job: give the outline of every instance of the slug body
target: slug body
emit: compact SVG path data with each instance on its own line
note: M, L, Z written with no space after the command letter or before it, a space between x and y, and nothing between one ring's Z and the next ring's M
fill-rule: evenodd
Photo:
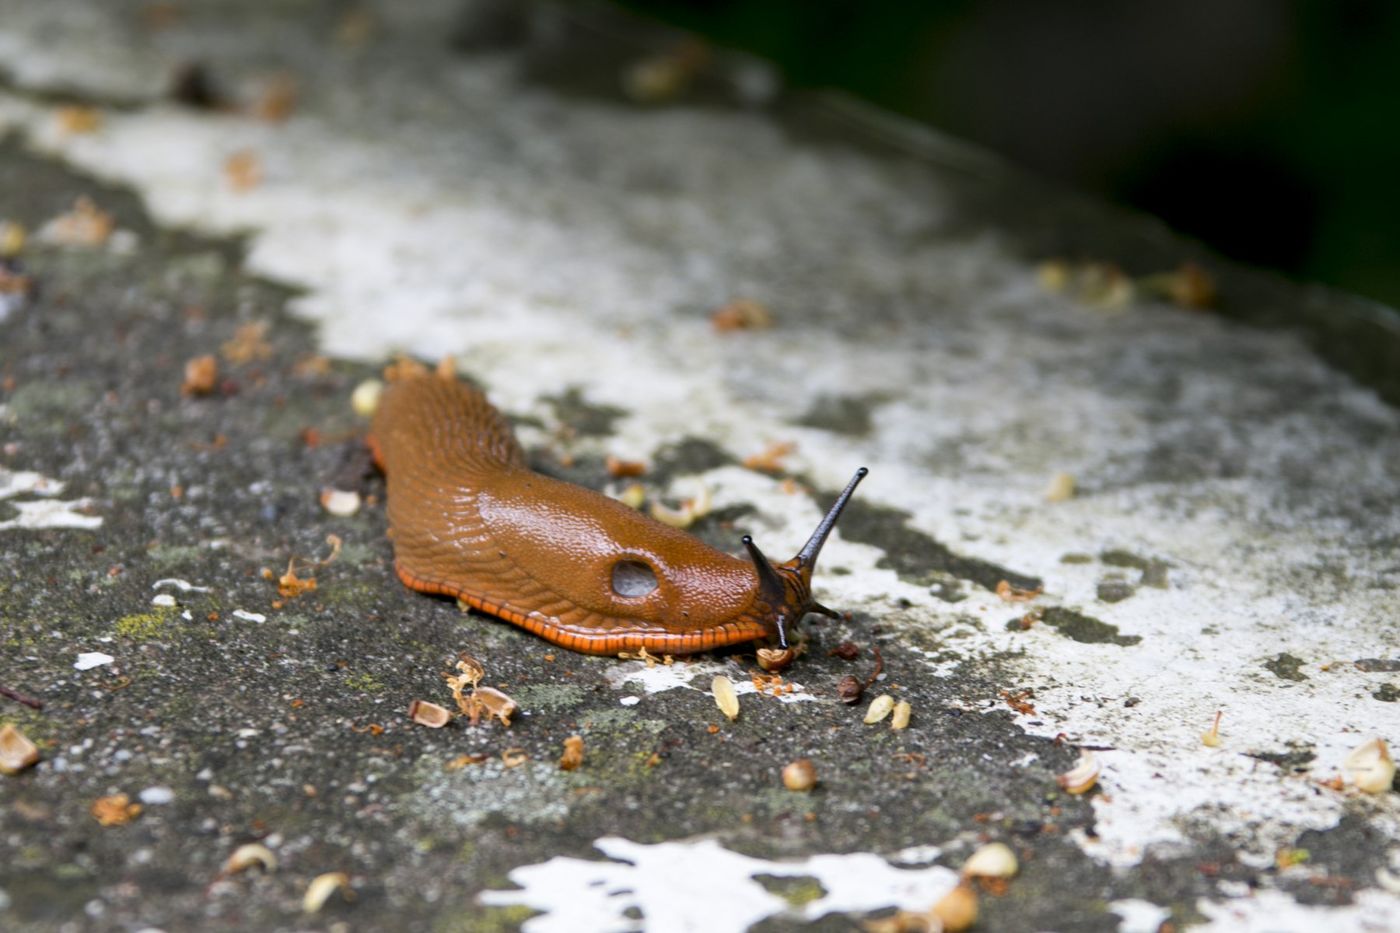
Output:
M389 519L398 577L413 590L453 596L571 650L599 654L644 648L654 653L685 654L759 640L786 645L786 630L811 610L834 615L810 597L811 571L821 545L865 470L861 470L800 554L783 565L771 564L746 537L751 561L730 556L599 493L531 471L508 423L476 388L437 375L420 375L392 384L385 393L374 418L369 442L376 461L387 477Z

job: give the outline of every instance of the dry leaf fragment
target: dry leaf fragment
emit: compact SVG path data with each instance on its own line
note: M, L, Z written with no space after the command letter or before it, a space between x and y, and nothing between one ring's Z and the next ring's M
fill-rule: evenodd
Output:
M962 866L961 873L964 877L1001 878L1010 878L1018 873L1018 861L1013 851L1005 843L995 842L984 845L975 851Z
M212 355L207 354L187 360L184 367L184 380L181 386L181 394L188 396L197 396L211 394L218 385L218 360Z
M272 872L277 870L278 860L275 854L267 847L259 843L249 843L239 847L232 852L224 864L222 872L226 875L239 873L253 867L258 867L265 872Z
M895 701L889 694L882 694L872 701L863 720L864 724L875 724L889 716L893 710Z
M995 590L997 596L1007 602L1020 602L1033 600L1043 593L1043 586L1032 589L1027 589L1014 586L1008 580L1000 580Z
M0 774L14 775L36 763L40 758L37 746L12 725L6 724L0 727Z
M354 901L355 893L349 884L349 876L343 872L330 872L316 876L308 886L302 901L303 913L317 913L332 895L339 891L345 901Z
M578 769L583 762L584 748L584 742L581 736L575 734L564 740L564 751L558 763L560 770L571 771Z
M515 768L525 763L529 758L528 754L523 748L515 747L504 750L501 754L501 758L503 763L506 768Z
M795 451L797 446L795 442L782 441L770 443L763 451L745 458L742 464L745 468L766 473L778 473L784 469L783 459Z
M1391 757L1386 743L1381 738L1375 738L1351 751L1344 761L1344 766L1349 773L1353 784L1360 790L1367 793L1380 793L1389 790L1392 786L1396 771L1396 765Z
M90 814L101 826L118 826L127 824L142 812L142 805L131 802L127 794L120 793L99 798L90 806Z
M894 730L902 730L908 727L912 713L912 706L907 700L901 700L895 704L892 714L891 727Z
M414 699L411 704L408 711L410 718L416 723L431 728L441 728L450 722L452 715L449 710L437 704L426 701Z
M782 769L782 779L785 787L789 790L796 792L808 792L814 788L818 780L817 771L813 762L806 758L800 758L791 762Z
M723 675L716 675L712 681L712 693L719 709L731 721L737 720L740 711L739 700L733 682L727 677Z
M1094 787L1100 773L1101 767L1094 755L1090 752L1082 752L1074 768L1057 776L1057 782L1068 794L1077 795L1085 793Z
M739 298L728 303L714 311L711 316L711 324L717 332L728 332L740 330L759 330L768 329L773 326L773 317L770 310L763 304L753 299Z
M466 680L474 687L479 684L485 673L484 667L480 661L469 654L464 652L459 654L456 666Z

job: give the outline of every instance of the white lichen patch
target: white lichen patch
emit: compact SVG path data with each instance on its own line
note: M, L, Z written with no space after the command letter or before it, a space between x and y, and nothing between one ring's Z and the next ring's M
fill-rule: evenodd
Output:
M522 925L526 933L549 933L569 931L705 929L719 933L741 933L769 916L810 921L832 914L859 914L889 907L925 911L957 884L957 873L940 866L901 868L872 853L824 854L787 862L755 858L728 850L715 840L706 838L646 845L615 837L603 837L593 844L608 860L590 860L562 857L510 871L509 878L520 890L487 891L479 898L484 905L522 905L542 912ZM757 876L805 879L820 887L821 894L796 907L759 883Z

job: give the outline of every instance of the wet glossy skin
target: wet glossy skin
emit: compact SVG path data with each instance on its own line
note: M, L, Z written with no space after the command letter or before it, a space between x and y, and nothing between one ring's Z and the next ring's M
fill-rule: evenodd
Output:
M508 424L475 388L435 376L418 376L393 384L385 393L372 425L370 444L388 482L388 513L398 575L411 589L454 596L567 648L591 654L645 648L654 653L681 654L779 637L780 625L793 626L813 607L808 583L816 553L776 566L762 581L754 563L728 555L596 492L529 471ZM656 587L644 595L624 596L614 589L613 572L619 560L643 563L655 575Z

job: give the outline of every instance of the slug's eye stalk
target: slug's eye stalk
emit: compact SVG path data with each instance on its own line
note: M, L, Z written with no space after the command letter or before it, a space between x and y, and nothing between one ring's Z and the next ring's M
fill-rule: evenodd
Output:
M782 648L787 648L786 627L788 622L799 622L810 611L838 619L838 613L818 603L812 598L810 584L816 561L822 548L859 483L869 473L865 467L860 467L804 545L792 559L780 565L771 564L748 535L741 539L756 567L762 598L774 608L778 643Z

